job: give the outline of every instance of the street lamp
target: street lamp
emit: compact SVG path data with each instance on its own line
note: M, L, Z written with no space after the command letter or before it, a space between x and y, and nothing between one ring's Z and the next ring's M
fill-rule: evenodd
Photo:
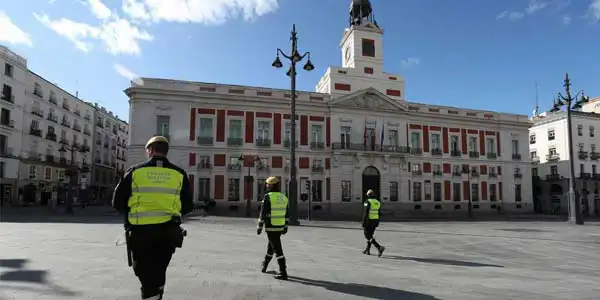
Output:
M568 200L569 206L568 204L569 215L568 222L579 225L583 225L584 223L579 200L575 193L575 185L574 181L575 177L573 153L572 122L571 115L572 111L580 109L585 103L589 102L589 97L585 96L583 91L579 91L573 96L570 89L571 85L568 73L567 72L563 85L567 95L563 95L559 92L557 97L550 112L559 112L564 105L567 115L567 122L569 161L569 166L570 176L569 181Z
M69 176L69 188L75 187L79 185L78 174L78 168L74 165L75 157L75 153L78 152L84 154L90 150L85 144L81 146L74 142L70 147L67 143L62 143L61 147L58 151L61 153L70 152L70 164L65 173L65 175ZM70 210L71 198L67 196L66 202L67 200L67 210ZM81 170L85 172L86 168L84 165Z
M291 164L289 180L289 225L298 225L298 198L297 196L298 190L296 163L296 78L296 63L300 63L307 56L307 60L303 68L304 70L309 71L315 70L310 58L310 51L303 54L299 54L297 47L297 31L294 23L291 33L291 55L285 54L281 49L277 48L277 55L275 60L272 64L273 67L278 68L284 67L280 59L280 55L289 60L290 62L290 68L286 74L291 78L291 129L290 158Z
M246 217L250 217L251 213L251 204L252 196L250 192L249 194L250 188L250 187L253 183L253 181L251 177L251 170L252 166L253 166L260 162L260 157L256 156L254 156L250 162L249 162L247 175L245 183L245 194L247 194L246 205ZM245 161L245 158L243 154L241 154L238 159L238 161L243 162Z

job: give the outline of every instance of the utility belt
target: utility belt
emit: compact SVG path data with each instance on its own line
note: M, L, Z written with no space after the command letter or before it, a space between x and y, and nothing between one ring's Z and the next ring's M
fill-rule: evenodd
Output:
M187 230L181 227L181 217L175 215L169 222L162 224L156 224L156 227L149 230L163 230L167 241L173 248L173 252L177 248L182 248L184 239L187 235ZM133 256L132 234L135 232L139 231L132 228L136 225L130 225L129 222L126 222L125 227L125 236L128 264L130 267L134 265ZM140 248L144 246L144 245L140 243L144 243L144 238L134 238L133 242L136 243L135 248ZM143 230L140 230L139 233L142 234ZM148 226L154 226L153 224ZM137 236L137 234L133 235Z

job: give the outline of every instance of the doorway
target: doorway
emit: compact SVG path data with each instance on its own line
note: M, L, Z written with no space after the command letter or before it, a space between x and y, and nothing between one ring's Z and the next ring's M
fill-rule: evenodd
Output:
M369 189L373 189L375 192L377 197L380 198L380 173L376 167L370 166L363 171L362 178L362 191L363 191L362 195L363 203L367 198L366 193Z

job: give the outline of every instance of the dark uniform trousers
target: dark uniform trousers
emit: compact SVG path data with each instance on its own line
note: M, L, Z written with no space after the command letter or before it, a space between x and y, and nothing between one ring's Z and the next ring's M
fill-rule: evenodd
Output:
M162 224L152 225L132 226L131 239L130 238L132 253L132 257L134 262L133 269L141 284L142 299L149 298L155 296L162 296L166 280L166 272L175 249L172 240L173 230L177 229L175 224L169 222Z
M281 273L286 272L286 263L283 251L282 246L281 240L282 232L278 231L266 231L267 236L268 240L267 247L267 253L265 257L265 261L263 263L264 267L272 260L274 254L279 266Z
M366 238L367 242L367 250L371 249L371 245L374 245L378 250L381 247L379 243L374 239L374 235L375 231L379 224L379 220L375 219L375 220L370 219L365 221L364 228L364 237Z

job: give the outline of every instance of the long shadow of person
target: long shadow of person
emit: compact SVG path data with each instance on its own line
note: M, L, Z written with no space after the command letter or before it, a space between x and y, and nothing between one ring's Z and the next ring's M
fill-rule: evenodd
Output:
M20 269L24 268L24 266L28 263L28 259L0 259L0 268Z
M422 263L437 264L457 266L468 267L484 267L505 268L501 265L480 263L465 261L454 260L434 258L424 258L401 256L389 255L385 255L380 258L387 259L413 261Z
M38 287L25 286L21 287L18 286L0 285L4 289L18 289L26 291L41 293L46 293L50 292L54 294L66 297L73 297L79 295L78 293L55 284L48 280L48 272L44 270L24 270L20 269L18 270L7 271L0 274L0 282L10 283L8 282L31 283L38 285Z
M347 283L333 282L322 280L309 279L295 276L290 276L289 281L311 286L320 287L324 288L328 290L348 295L352 295L369 299L390 300L440 300L442 299L429 295L384 287L353 283Z

